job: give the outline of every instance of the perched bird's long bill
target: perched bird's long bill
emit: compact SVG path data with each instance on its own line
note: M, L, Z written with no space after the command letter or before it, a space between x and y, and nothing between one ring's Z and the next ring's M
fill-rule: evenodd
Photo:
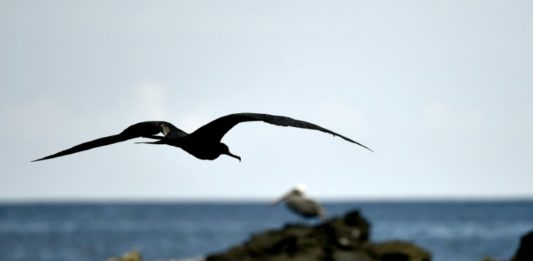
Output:
M289 195L289 193L287 193L285 194L280 197L276 199L271 203L274 205L279 205L281 203L285 202L287 199Z

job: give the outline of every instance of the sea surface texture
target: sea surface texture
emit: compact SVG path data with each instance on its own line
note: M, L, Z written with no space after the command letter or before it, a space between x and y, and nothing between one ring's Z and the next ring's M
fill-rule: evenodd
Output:
M82 203L0 204L0 260L11 261L73 261L89 261L102 260L136 249L142 252L145 260L158 260L201 257L213 252L224 250L249 238L251 234L281 227L287 223L312 222L299 219L283 207L264 203ZM325 203L325 208L329 215L341 214L356 207L372 224L371 236L373 241L400 239L414 242L430 251L435 261L479 261L486 256L502 259L508 259L517 248L520 236L533 229L533 201L465 202L361 202Z

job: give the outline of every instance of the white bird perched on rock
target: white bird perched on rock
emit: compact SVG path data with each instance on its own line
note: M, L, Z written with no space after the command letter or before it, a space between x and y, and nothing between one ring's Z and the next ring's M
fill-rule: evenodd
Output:
M298 184L292 189L281 197L274 203L277 205L285 201L287 207L293 212L305 218L313 218L318 217L322 220L326 218L325 212L321 205L315 201L305 196L306 186L302 184Z

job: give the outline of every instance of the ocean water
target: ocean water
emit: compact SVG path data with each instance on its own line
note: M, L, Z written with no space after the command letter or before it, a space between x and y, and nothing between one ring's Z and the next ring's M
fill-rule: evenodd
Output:
M251 234L267 229L279 228L288 223L303 222L282 206L275 207L266 202L262 203L104 203L90 203L0 204L0 260L5 261L73 261L85 261L106 260L111 256L116 256L133 249L141 250L146 260L162 260L174 258L186 258L201 257L213 252L221 251L248 238ZM412 241L432 252L434 261L479 261L486 256L502 259L510 258L518 246L520 236L533 228L533 201L479 202L362 202L324 203L328 215L338 215L355 208L360 210L372 225L371 237L373 241L399 239Z

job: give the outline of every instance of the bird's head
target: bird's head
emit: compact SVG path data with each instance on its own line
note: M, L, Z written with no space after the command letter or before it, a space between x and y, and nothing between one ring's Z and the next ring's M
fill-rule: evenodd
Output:
M229 151L229 149L227 145L223 143L220 143L220 154L224 154L237 159L240 161L241 161L241 157L237 155L233 154Z
M298 184L292 189L286 193L276 200L274 201L274 205L277 205L290 199L290 198L297 197L303 197L306 190L307 189L305 185L301 184Z

